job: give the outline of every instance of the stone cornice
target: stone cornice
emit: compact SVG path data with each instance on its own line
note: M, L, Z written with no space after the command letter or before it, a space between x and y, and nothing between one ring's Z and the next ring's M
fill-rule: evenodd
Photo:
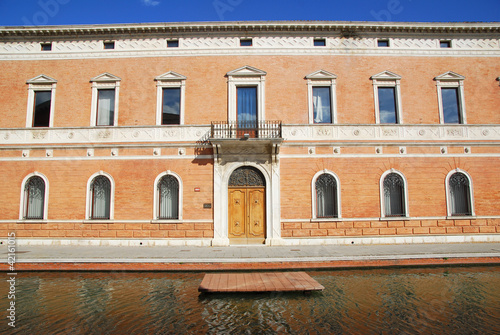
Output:
M0 27L0 37L4 39L13 38L11 39L21 38L25 39L36 38L54 39L67 37L102 36L158 34L190 35L211 33L248 35L272 33L313 34L337 34L341 36L352 37L359 33L365 34L374 33L405 33L420 34L424 33L435 34L498 34L500 30L500 22L464 22L442 23L394 22L359 22L337 21L243 21L239 22L202 22L168 23L122 24L87 25L47 26L30 26Z

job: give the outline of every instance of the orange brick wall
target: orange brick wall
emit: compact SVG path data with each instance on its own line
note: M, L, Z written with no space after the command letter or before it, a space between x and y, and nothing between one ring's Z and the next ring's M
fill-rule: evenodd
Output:
M321 69L337 74L338 124L373 124L375 120L372 82L369 77L387 69L402 76L401 87L404 124L439 124L437 93L433 78L448 71L453 71L466 77L464 82L467 120L469 124L499 123L498 102L499 86L495 80L500 72L500 62L499 58L449 57L292 56L243 56L181 57L71 60L3 61L0 76L0 128L24 127L26 122L27 90L26 81L40 74L45 74L58 80L57 84L54 120L54 127L78 127L90 125L91 88L90 79L104 72L109 72L121 78L119 104L119 126L154 125L156 116L156 86L155 77L170 70L186 75L185 124L208 124L213 120L227 120L227 72L249 64L266 72L266 118L282 120L286 123L308 123L306 75Z
M153 160L136 160L131 162L127 160L116 160L111 162L107 160L55 161L44 161L0 162L6 178L0 179L0 187L6 196L2 204L2 219L14 220L19 218L19 206L22 180L29 174L36 171L45 175L49 182L49 199L48 220L85 220L86 187L89 179L95 172L104 171L111 175L115 182L115 220L153 220L153 211L154 183L155 179L160 173L169 170L179 175L182 180L184 191L184 218L190 220L212 220L211 211L203 208L203 203L212 203L213 199L213 165L207 161L200 161L194 164L189 161L181 160L167 160L155 159ZM194 192L195 187L199 187L201 192Z
M239 55L235 56L206 56L20 61L0 61L0 128L25 128L28 91L27 80L41 74L57 79L54 120L54 127L88 127L90 123L91 91L90 79L104 72L121 77L118 126L152 126L156 119L156 77L168 71L174 71L186 76L185 124L208 124L212 121L227 120L228 96L227 72L248 65L267 72L265 83L266 120L281 120L286 124L308 124L307 75L321 69L337 74L337 119L340 124L375 124L372 75L388 70L402 76L401 87L404 124L439 124L437 91L433 78L448 71L453 71L466 77L464 84L467 124L500 124L499 101L500 88L496 79L500 73L500 57L338 56L314 55L286 56ZM286 147L286 140L280 152L291 157L280 158L282 237L371 236L386 235L500 233L500 219L446 220L445 176L453 169L460 168L470 173L473 183L475 211L478 216L498 216L500 199L500 157L457 157L463 153L463 146L448 146L448 152L455 157L362 157L375 154L375 146L368 141L361 146L344 146L338 156L329 158L293 158L293 155L308 155L307 147ZM46 157L46 148L30 149L30 160L0 160L2 201L0 205L1 220L18 221L22 179L34 171L42 172L50 182L48 219L58 223L0 223L0 236L7 236L8 231L15 229L20 237L131 238L213 238L213 210L203 208L204 203L213 203L213 160L151 159L153 148L119 148L119 158L110 158L111 147L95 148L93 159L85 159L87 150L80 148L54 148L54 158L75 157L79 159L32 160L38 157ZM183 181L183 223L169 224L147 222L153 219L153 191L155 178L167 169L177 173ZM311 184L313 176L324 168L337 173L341 186L342 221L312 221ZM88 178L100 170L110 173L115 182L115 218L119 223L84 223ZM380 217L380 176L392 167L404 174L408 182L409 220L373 220ZM407 147L407 154L440 154L439 146ZM498 154L500 149L495 146L472 146L472 153ZM1 158L21 157L21 150L7 149L0 151ZM381 145L383 154L399 154L397 145ZM314 154L332 155L333 147L318 146ZM162 147L162 155L178 155L178 148ZM196 151L187 145L186 155L193 155ZM127 159L126 156L143 156L149 159ZM210 156L211 150L197 153ZM345 158L345 154L361 156Z
M446 206L445 178L450 171L456 168L464 169L471 177L473 184L475 211L477 216L494 216L499 214L498 202L500 198L500 190L496 187L492 187L492 183L498 185L500 173L500 158L469 158L465 157L455 158L443 157L431 158L427 157L377 158L315 158L303 159L281 158L281 210L283 219L312 218L312 179L317 172L327 169L335 173L339 179L341 187L341 213L343 218L367 218L380 217L380 177L386 171L393 168L402 173L406 178L408 185L409 213L411 217L441 217L447 215Z
M190 160L153 159L155 160L113 160L41 161L0 162L0 166L5 178L0 179L0 185L5 199L0 206L1 220L18 220L22 181L27 175L36 171L45 175L49 181L48 212L48 220L58 220L62 223L32 223L0 224L1 236L6 236L7 229L20 230L19 237L161 237L212 237L213 233L212 214L211 209L203 209L203 203L213 203L213 167L211 161L198 160L194 163ZM115 182L114 220L147 222L153 219L154 179L161 173L167 170L177 173L183 181L183 217L187 222L178 224L166 223L84 223L88 179L95 173L101 170L110 174ZM81 220L82 223L64 223L64 220ZM190 223L189 220L195 220L200 223ZM199 188L201 192L195 192L195 188Z

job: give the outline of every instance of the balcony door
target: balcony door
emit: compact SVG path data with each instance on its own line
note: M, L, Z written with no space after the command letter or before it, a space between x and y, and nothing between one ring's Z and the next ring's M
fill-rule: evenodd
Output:
M238 130L237 137L244 137L247 133L249 137L253 138L257 137L257 123L258 119L257 116L258 112L257 103L258 105L257 96L257 86L250 86L248 87L237 87L237 126Z

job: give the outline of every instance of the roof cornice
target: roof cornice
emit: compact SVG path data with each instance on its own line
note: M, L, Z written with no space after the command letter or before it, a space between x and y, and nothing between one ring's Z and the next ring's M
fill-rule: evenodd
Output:
M73 36L99 36L129 34L168 34L225 33L245 33L286 32L304 33L319 32L330 32L342 34L371 33L451 33L459 34L500 33L500 22L464 22L442 23L394 22L365 22L343 21L236 21L234 22L201 22L167 23L112 24L90 25L44 26L32 26L0 27L0 37L50 37Z

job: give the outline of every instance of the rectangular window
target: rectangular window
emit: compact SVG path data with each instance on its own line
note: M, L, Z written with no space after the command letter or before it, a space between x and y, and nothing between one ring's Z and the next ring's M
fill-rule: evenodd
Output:
M107 41L109 42L104 42L104 49L114 49L115 47L115 42L113 41Z
M322 38L317 38L319 39L314 39L314 46L326 46L326 40Z
M179 41L177 40L168 40L167 43L167 48L179 47Z
M246 38L244 39L240 39L240 46L252 46L252 39L250 38Z
M389 47L389 40L387 39L381 39L377 41L377 43L378 47Z
M41 51L51 51L52 49L52 43L43 43L39 44L41 45Z
M442 102L444 123L462 123L460 112L460 105L459 101L458 88L441 88Z
M237 120L240 125L246 124L251 125L255 125L252 127L256 127L257 117L257 87L237 87Z
M443 48L451 48L451 41L440 41L440 47Z
M312 87L313 95L313 117L314 123L332 123L331 102L331 94L330 87Z
M99 126L114 126L115 97L115 89L99 89L98 92L97 110L96 125Z
M162 111L162 125L173 124L180 124L180 120L181 88L163 88Z
M35 91L34 106L33 118L33 122L32 127L49 127L50 123L50 119L51 99L52 91Z
M378 87L378 95L379 109L380 123L390 124L394 124L398 123L395 91L395 87Z

